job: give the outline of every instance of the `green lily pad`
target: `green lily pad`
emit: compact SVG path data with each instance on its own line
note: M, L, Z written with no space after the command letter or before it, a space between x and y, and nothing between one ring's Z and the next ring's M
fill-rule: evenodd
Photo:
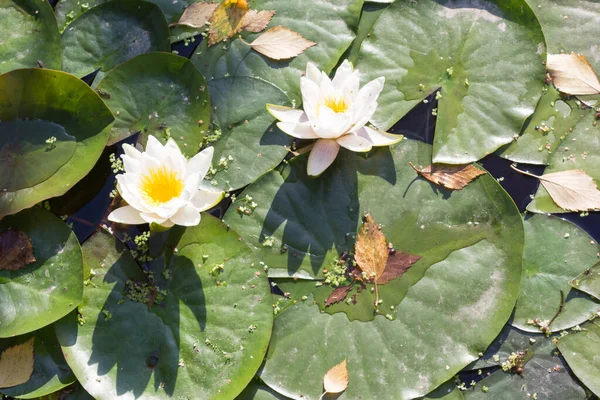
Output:
M431 159L431 146L409 139L389 148L376 149L366 157L342 150L334 164L316 180L306 176L306 156L296 157L280 170L266 174L241 194L225 216L225 220L255 251L273 276L323 276L323 271L342 252L351 250L361 215L368 210L397 250L423 256L402 277L380 286L380 314L374 316L371 290L363 290L355 307L342 303L346 309L322 313L311 292L277 314L267 362L259 375L269 386L285 396L315 398L320 395L322 377L329 368L347 358L351 384L341 398L412 398L422 396L448 380L486 348L496 336L510 315L517 297L521 274L523 235L521 218L513 202L490 175L484 175L460 191L451 192L441 189L418 177L408 163L422 164ZM258 204L250 215L240 215L236 209L247 202L246 194ZM363 312L365 305L370 306L370 316ZM317 292L314 282L307 282Z
M580 274L570 282L571 286L592 296L595 298L600 300L600 262L587 269Z
M272 325L271 295L266 275L247 246L220 221L205 214L199 227L187 229L177 244L178 251L166 269L157 270L152 281L139 268L128 251L109 234L99 233L84 244L84 257L95 274L85 289L83 302L78 309L79 317L72 315L56 324L57 337L72 369L84 388L96 399L145 398L233 398L241 392L259 368L268 344ZM182 231L172 229L173 236ZM161 257L156 263L165 263Z
M0 340L0 350L22 343L34 336L34 370L32 375L26 383L13 387L0 389L3 395L25 399L31 399L50 394L59 390L75 382L75 377L67 364L56 339L53 327L51 325L34 332L11 338Z
M600 352L600 325L598 321L584 325L585 331L570 334L560 339L557 346L565 360L578 378L596 395L600 397L600 383L597 378L600 376L600 358L598 355Z
M90 171L100 156L108 138L110 126L114 119L110 111L95 92L80 80L69 74L43 69L23 69L9 72L0 76L0 171L11 171L0 178L0 217L20 211L48 198L62 195Z
M516 140L500 153L502 157L515 162L546 165L558 148L562 141L568 138L573 129L585 115L592 112L592 108L582 109L579 102L573 99L568 100L562 97L553 86L549 86L542 96L535 112L521 134Z
M584 115L573 129L573 132L561 144L550 159L549 165L546 169L544 173L550 173L571 170L582 170L595 179L596 183L600 182L600 127L598 127L596 122L595 113L591 112ZM540 184L533 200L527 207L528 211L540 213L563 213L568 212L557 206L544 187Z
M0 222L0 232L11 229L26 233L31 241L36 261L17 270L0 270L0 302L2 306L0 310L0 339L23 334L37 330L63 317L76 307L82 299L83 285L83 272L81 251L77 239L71 230L58 218L39 207L34 207L21 213L3 218Z
M0 32L0 74L16 69L34 67L39 65L53 69L61 69L61 57L60 38L56 21L52 8L48 2L31 0L0 0L0 17L2 21Z
M307 61L313 62L322 70L329 74L338 63L339 59L350 46L354 40L363 0L340 0L333 2L329 0L313 0L309 2L297 2L286 0L254 0L251 5L254 10L277 10L268 27L281 25L298 33L307 39L317 42L317 46L309 48L302 54L290 60L273 61L254 51L247 45L237 39L207 48L207 41L202 42L191 59L209 81L229 76L236 77L244 76L261 78L278 86L297 105L301 104L300 78L306 70ZM243 32L242 37L249 43L261 34Z
M235 400L288 400L290 399L274 391L267 386L252 382L251 384L247 386L244 390Z
M544 36L534 14L523 0L496 2L434 0L396 1L383 12L362 44L356 67L365 73L364 80L368 81L384 75L386 84L378 100L379 106L371 121L380 129L387 130L411 109L432 93L441 89L437 112L437 121L434 141L433 161L437 163L462 164L478 160L513 140L513 135L518 134L527 117L532 114L540 96L544 83L545 69L543 63L545 56Z
M63 51L63 70L81 77L100 69L105 73L109 71L121 63L141 54L153 51L161 51L170 52L169 29L163 14L158 6L149 2L137 0L113 1L99 5L84 13L72 23L63 33L61 39L61 44Z
M495 350L499 360L498 364L505 362L512 353L523 352L524 365L522 374L509 371L498 370L487 376L470 389L463 392L465 399L480 399L507 400L533 398L544 399L555 399L584 400L588 398L586 391L568 369L556 349L553 339L540 335L533 335L521 332L514 329L505 329L492 346Z
M600 17L600 3L594 0L527 0L542 26L549 53L554 54L566 52L574 52L583 54L597 71L600 71L600 45L597 39L600 35L600 25L598 21Z
M224 190L239 189L253 182L259 177L277 166L288 153L285 146L291 147L293 138L280 131L275 124L275 120L266 110L265 103L270 103L289 106L290 102L287 96L277 87L263 80L245 77L229 78L209 80L209 85L213 107L213 116L220 126L221 137L212 144L215 148L213 163L216 173L209 175L208 179L214 179L218 187Z
M109 144L113 144L138 132L142 132L141 142L145 144L148 135L153 135L164 142L171 136L177 141L183 153L190 157L196 154L207 132L210 121L210 100L205 80L193 64L188 59L167 53L150 53L140 55L120 65L105 76L97 85L97 89L116 117L116 121L113 127ZM199 124L200 119L204 124Z
M390 4L382 3L364 2L358 27L356 33L356 37L351 46L347 52L347 58L353 63L355 62L363 42L370 34L375 23L377 21L381 14Z
M525 218L525 247L523 261L523 276L521 282L521 292L511 324L524 331L540 333L539 327L527 322L537 319L541 322L551 320L558 311L561 304L561 290L564 295L564 306L549 328L554 332L564 330L584 322L600 311L600 304L578 290L572 290L569 281L598 261L598 254L600 247L586 232L570 222L552 216L535 215Z

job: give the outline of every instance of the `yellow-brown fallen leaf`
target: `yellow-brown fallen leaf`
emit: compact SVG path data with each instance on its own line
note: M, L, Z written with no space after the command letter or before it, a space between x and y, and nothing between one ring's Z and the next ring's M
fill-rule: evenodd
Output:
M16 386L27 382L30 378L34 369L34 339L33 337L22 344L10 347L4 350L0 355L0 388L6 388Z
M297 56L307 49L316 45L316 43L306 39L299 34L281 26L277 26L266 31L255 39L250 45L252 49L269 58L276 60L289 59Z
M600 82L593 68L586 58L582 54L571 53L569 54L548 54L546 66L554 84L558 90L564 93L572 95L591 95L600 94Z
M559 207L567 211L573 211L577 212L588 211L596 211L600 210L600 193L594 180L585 171L579 170L571 170L551 173L539 176L518 169L512 165L511 168L523 174L538 178L553 200Z
M212 15L219 4L215 3L193 3L185 9L178 22L171 25L184 25L189 26L195 28L203 28L209 21Z
M0 233L0 270L17 270L36 261L33 251L32 242L25 232L10 230Z
M433 164L421 169L419 169L411 163L408 164L421 176L431 182L452 190L459 190L463 188L477 177L487 173L471 165L437 165Z
M263 31L267 26L271 20L275 13L275 11L267 10L259 11L253 10L249 10L244 17L242 22L241 29L246 31L251 32L257 33Z
M244 17L248 11L248 6L245 0L227 0L217 6L211 16L209 21L211 25L208 40L208 45L211 46L225 39L230 38L241 30L242 24Z
M344 359L341 363L331 368L325 375L323 380L324 392L321 396L321 400L326 393L332 394L341 393L347 389L349 382L348 372L347 368L346 359Z

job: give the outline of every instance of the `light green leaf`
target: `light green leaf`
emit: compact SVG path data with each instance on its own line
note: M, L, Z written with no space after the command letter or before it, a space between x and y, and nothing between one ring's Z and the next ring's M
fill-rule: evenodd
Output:
M560 313L550 326L552 332L564 330L584 322L600 310L600 304L581 292L571 289L569 281L599 260L597 254L600 250L600 246L584 231L572 223L552 216L534 215L525 218L525 247L523 261L523 276L521 282L521 291L511 324L524 331L540 333L540 329L527 321L537 319L541 322L551 320L558 311L561 304L561 290L564 294L565 302Z
M105 73L109 71L121 63L141 54L153 51L170 51L170 45L168 25L159 7L149 2L138 0L128 0L124 1L113 1L96 6L75 20L63 33L61 39L61 44L63 51L63 70L81 77L100 69Z
M572 280L570 283L573 287L590 295L600 300L600 263L597 263L584 271Z
M372 120L379 129L386 130L416 105L436 90L441 89L437 112L438 116L434 141L433 163L463 164L478 160L513 140L513 135L518 134L527 117L532 113L541 93L545 72L545 46L541 29L534 15L523 0L484 3L472 0L450 1L419 0L415 2L398 1L390 5L381 15L375 24L369 37L363 41L356 67L363 72L365 82L381 76L386 77L386 84L378 100L379 106Z
M140 142L145 143L148 135L153 135L164 143L170 137L176 140L184 154L191 157L197 153L210 125L210 108L209 93L205 80L193 64L185 58L166 53L151 53L140 55L120 65L107 74L99 83L97 89L116 118L108 144L113 144L133 134L141 132Z
M52 69L61 69L61 57L60 38L56 21L54 17L52 8L48 1L22 0L0 0L0 18L3 22L0 26L0 36L2 40L0 47L0 74L16 69L40 66Z
M21 213L3 218L0 222L0 231L14 229L25 233L31 240L36 261L16 271L0 271L0 305L0 337L4 338L35 331L61 318L75 308L81 301L83 289L83 275L82 256L77 239L71 230L58 218L39 207L34 207Z
M97 94L82 81L66 73L42 69L21 69L0 75L0 170L9 172L0 176L0 217L20 211L48 198L62 195L90 171L101 154L108 138L113 116Z
M57 337L72 369L84 388L96 399L153 398L157 399L178 398L232 398L239 394L255 374L264 356L271 332L272 314L270 288L265 275L249 248L220 221L208 215L203 215L201 225L190 229L171 229L178 250L166 268L162 257L153 263L153 281L149 279L136 264L128 251L109 234L99 233L83 245L86 264L96 272L85 289L83 302L79 309L80 326L74 314L56 324ZM148 293L156 294L149 301Z

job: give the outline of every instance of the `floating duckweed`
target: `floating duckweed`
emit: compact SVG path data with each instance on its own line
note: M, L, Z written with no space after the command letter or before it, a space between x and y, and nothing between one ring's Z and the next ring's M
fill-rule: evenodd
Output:
M442 99L443 96L441 92L439 90L437 93L436 91L435 99L438 100Z
M263 241L262 243L263 247L273 247L275 238L272 236L265 236Z
M116 157L115 153L111 153L109 156L109 161L111 162L111 166L112 172L116 174L116 173L123 172L125 171L122 159L117 157Z
M347 268L345 260L336 259L331 262L331 267L324 270L324 276L325 278L324 283L328 284L335 287L348 283L346 276Z
M239 206L238 205L237 211L239 214L244 215L250 215L257 208L258 204L253 201L253 197L248 195L244 195L246 196L242 199L239 200L244 203L243 204Z
M481 389L483 393L488 393L489 389L488 387L484 385Z
M211 269L209 273L213 276L217 276L219 274L224 271L224 265L222 262L221 264L217 264Z
M431 113L433 116L437 116L437 108L433 108Z
M111 319L112 317L112 316L111 312L105 309L101 309L103 310L101 311L104 316L104 320L107 321Z
M446 73L451 77L453 75L454 71L453 67L450 67L446 69Z
M248 332L251 333L255 333L253 332L257 329L257 325L253 324L248 327Z

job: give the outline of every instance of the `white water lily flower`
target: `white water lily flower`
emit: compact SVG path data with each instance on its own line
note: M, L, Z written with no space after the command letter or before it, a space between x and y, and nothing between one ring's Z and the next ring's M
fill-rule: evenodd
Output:
M155 223L164 227L170 227L174 225L191 226L199 225L200 219L200 212L211 208L223 198L224 192L203 190L203 180L211 165L214 150L211 146L202 151L189 160L187 160L174 140L170 138L164 147L154 136L149 136L145 152L141 152L129 144L122 145L125 153L122 157L125 173L117 176L118 190L122 197L129 205L115 210L107 217L110 221L127 224Z
M359 74L348 60L345 60L336 72L335 76L332 80L312 63L307 64L306 76L300 79L304 111L282 106L267 104L268 111L280 121L277 125L284 132L299 139L318 139L309 155L307 171L309 175L315 176L320 174L333 163L341 146L354 152L367 152L374 146L386 146L399 142L403 137L374 129L366 125L372 117L378 105L377 99L384 86L385 77L377 78L359 89Z

